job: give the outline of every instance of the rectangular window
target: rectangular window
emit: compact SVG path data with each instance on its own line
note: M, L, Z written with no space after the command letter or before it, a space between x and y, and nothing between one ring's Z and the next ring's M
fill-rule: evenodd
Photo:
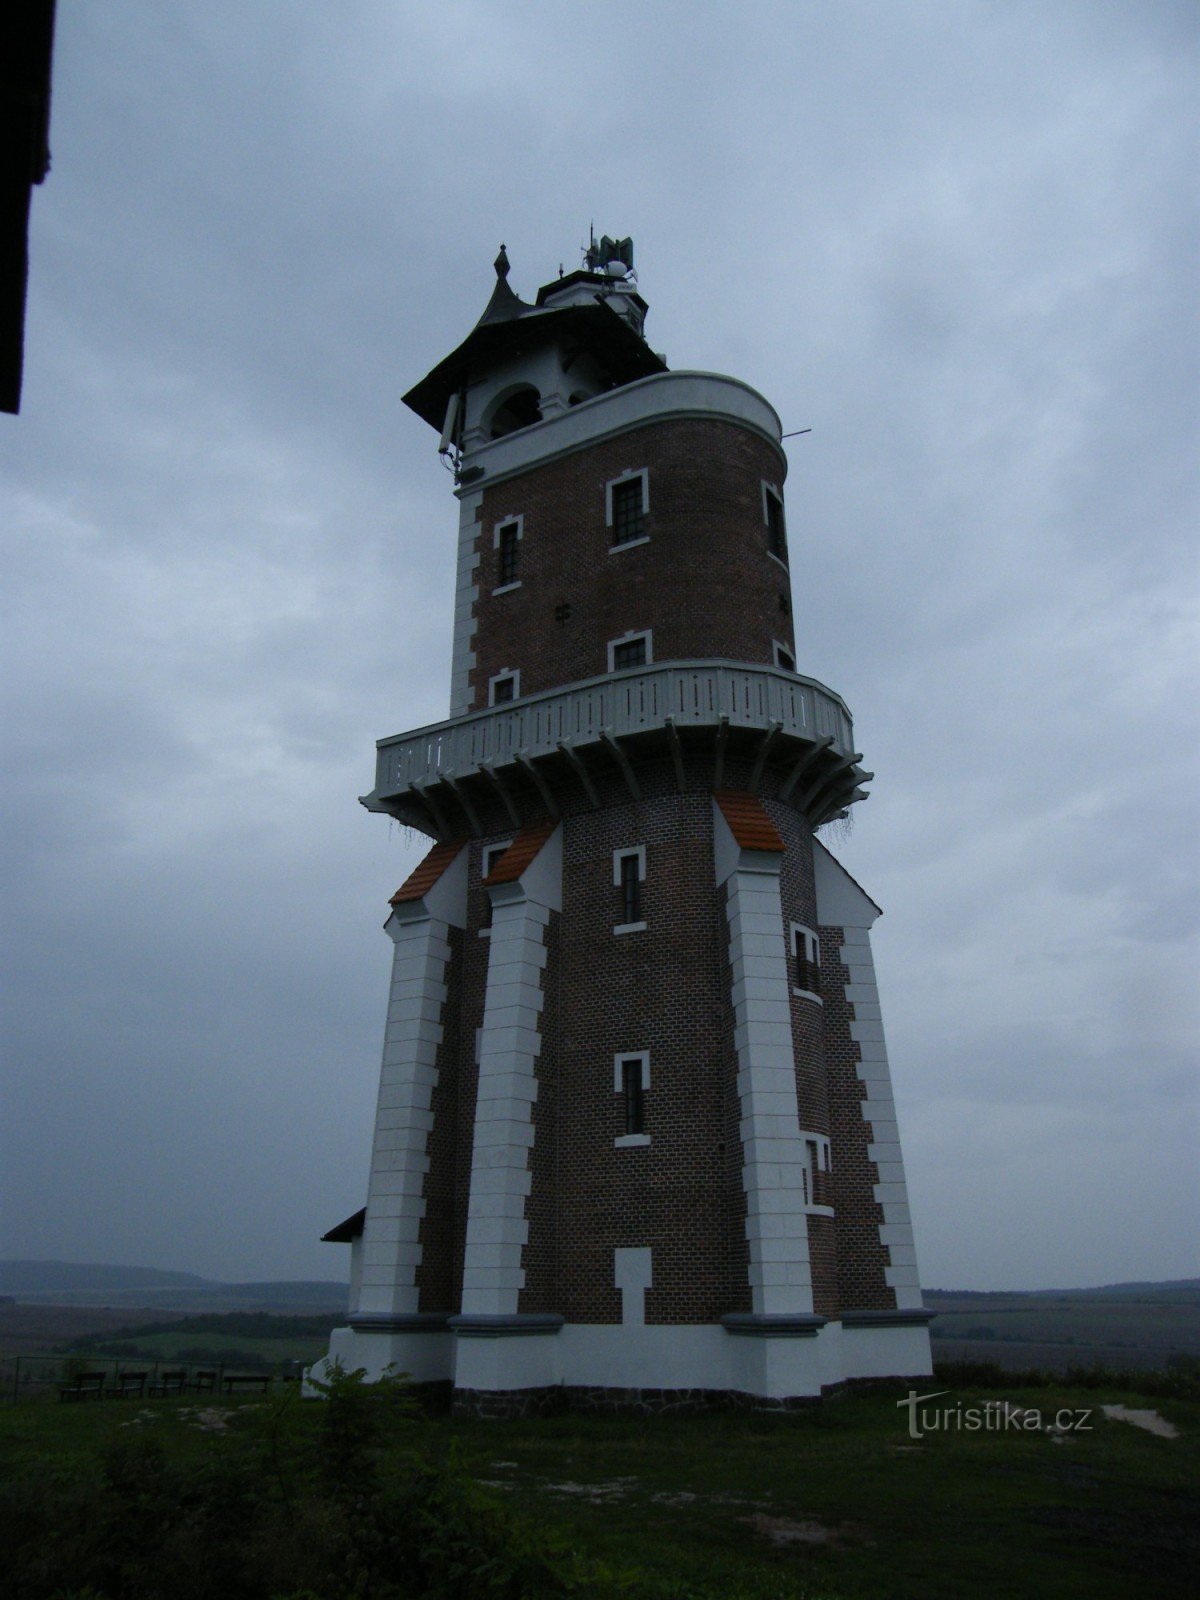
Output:
M626 854L620 858L621 922L626 925L642 921L641 864L637 854Z
M616 934L634 933L645 929L642 887L646 874L646 851L644 845L626 847L613 851L613 885L615 890L617 923L613 929Z
M621 1064L622 1091L625 1102L625 1135L644 1135L644 1098L643 1061L640 1056L623 1060Z
M643 470L613 481L606 485L606 519L611 531L612 546L618 547L646 537L647 485L647 473Z
M635 639L613 645L613 670L630 669L646 665L646 641L644 636Z
M520 528L518 522L509 522L501 525L498 531L498 546L497 581L500 587L511 585L517 581L519 566Z
M788 560L783 500L778 491L764 482L763 486L763 502L764 518L767 528L767 544L769 553L786 565Z
M650 1085L649 1052L622 1052L614 1057L614 1092L622 1097L621 1107L623 1132L613 1140L617 1148L645 1147L650 1144L650 1136L645 1130L645 1100Z
M798 924L791 924L795 976L794 985L797 992L811 999L820 1000L820 949L818 936L813 930Z
M490 704L494 706L513 701L519 694L519 672L507 671L498 675L490 680Z
M791 652L782 644L774 642L775 665L782 670L790 673L795 671L795 660Z
M484 847L481 862L481 882L485 882L499 863L512 841L507 840L496 844ZM490 895L485 887L483 891L484 896L480 932L489 932L492 924L492 904Z

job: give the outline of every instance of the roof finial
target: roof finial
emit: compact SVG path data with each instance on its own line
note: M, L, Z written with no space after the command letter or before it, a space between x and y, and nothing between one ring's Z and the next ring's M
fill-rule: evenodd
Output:
M510 266L506 251L505 243L501 242L499 253L494 263L494 268L499 279L506 279L510 270Z

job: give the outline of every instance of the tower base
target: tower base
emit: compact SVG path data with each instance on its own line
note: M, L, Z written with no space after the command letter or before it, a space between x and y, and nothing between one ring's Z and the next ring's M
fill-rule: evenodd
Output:
M932 1373L927 1310L845 1313L840 1320L732 1318L725 1324L640 1326L560 1323L556 1318L467 1319L446 1317L396 1318L386 1326L355 1325L333 1331L329 1355L309 1370L321 1380L335 1363L345 1371L363 1370L368 1381L403 1373L413 1385L446 1387L458 1414L491 1417L530 1415L552 1410L674 1412L730 1407L781 1409L812 1402L848 1383L864 1380L926 1378Z

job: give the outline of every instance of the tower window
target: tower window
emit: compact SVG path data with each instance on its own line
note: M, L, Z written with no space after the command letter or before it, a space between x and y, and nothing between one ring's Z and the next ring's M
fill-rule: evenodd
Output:
M623 1090L625 1101L625 1134L644 1134L644 1094L642 1078L642 1063L639 1057L622 1061Z
M507 669L489 680L489 704L494 706L510 702L519 696L519 685L520 675L518 671Z
M618 1147L644 1146L651 1142L645 1128L645 1103L650 1080L648 1052L618 1054L614 1059L614 1091L623 1098L624 1132L614 1141Z
M783 500L777 489L764 482L762 486L764 518L767 530L767 545L769 553L786 566L788 558Z
M648 472L643 469L636 472L632 471L606 485L606 521L611 531L611 544L614 549L646 538L646 516L648 509Z
M613 884L618 893L618 923L613 931L619 933L638 931L645 928L642 886L646 872L646 853L644 845L613 851Z
M493 412L490 421L490 431L492 439L497 439L542 420L539 391L531 386L523 386L507 396Z
M774 642L774 649L775 665L782 670L790 673L795 671L795 660L793 655L786 647L778 642Z
M518 583L520 547L523 531L523 518L518 517L499 524L494 533L494 546L497 552L497 588L505 588Z
M620 671L649 665L652 659L652 633L647 631L640 633L630 633L617 640L610 641L608 647L609 671Z
M481 883L485 881L496 868L513 841L509 839L483 848L481 863ZM484 888L484 901L479 932L481 936L490 934L492 922L492 909L491 897Z
M795 965L794 993L821 1003L820 945L818 936L812 929L793 923L791 927L793 957Z

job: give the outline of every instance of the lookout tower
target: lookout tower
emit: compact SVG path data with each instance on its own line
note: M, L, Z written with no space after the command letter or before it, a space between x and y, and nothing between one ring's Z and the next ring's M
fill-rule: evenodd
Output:
M763 397L734 377L668 368L647 342L630 241L600 240L576 270L519 299L501 246L492 295L471 334L404 397L453 467L460 514L449 719L379 742L374 787L363 803L429 835L433 848L390 901L394 957L367 1206L327 1236L353 1244L349 1326L334 1333L329 1357L376 1377L391 1365L419 1383L450 1386L460 1410L525 1411L559 1397L588 1406L728 1401L780 1405L855 1378L927 1374L931 1364L868 932L879 910L815 835L863 797L867 782L845 702L797 669L780 419Z

